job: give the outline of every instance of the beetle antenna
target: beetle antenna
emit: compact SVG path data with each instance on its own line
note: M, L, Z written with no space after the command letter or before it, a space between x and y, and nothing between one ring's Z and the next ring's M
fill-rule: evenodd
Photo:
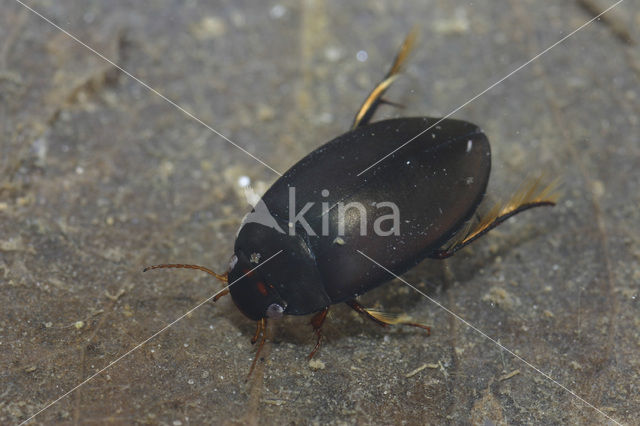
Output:
M223 274L219 274L215 272L208 268L201 266L197 265L185 264L161 264L157 265L149 266L143 269L143 272L147 272L147 271L155 269L170 268L175 268L194 269L203 271L213 276L224 283L228 283L228 273Z

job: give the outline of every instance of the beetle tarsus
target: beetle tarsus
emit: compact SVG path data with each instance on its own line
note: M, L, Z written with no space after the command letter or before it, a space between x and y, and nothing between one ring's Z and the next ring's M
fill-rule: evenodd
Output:
M462 238L455 239L444 249L435 251L430 257L437 259L444 259L450 257L459 250L473 242L513 216L526 210L537 207L548 206L554 206L559 195L556 190L557 186L557 180L540 190L540 177L524 186L512 196L508 202L503 204L496 204L488 214L483 218L472 228L461 233Z
M321 328L326 318L329 308L330 307L325 307L324 309L316 314L311 318L310 322L317 337L317 340L315 345L308 357L309 360L312 359L315 354L318 350L320 346L323 339L323 335L321 331Z
M417 30L414 26L405 39L398 52L391 67L382 81L380 81L368 95L355 116L351 128L352 130L358 127L368 124L377 109L381 103L395 104L385 101L382 97L386 91L402 71L410 53L413 48L417 34Z
M266 340L267 328L267 318L263 318L257 321L257 326L255 334L251 341L252 344L255 344L260 336L261 334L261 340L249 371L247 378L250 377L256 365L259 358L260 353L264 345Z
M422 324L410 321L408 316L404 314L397 315L383 312L376 310L367 308L363 306L355 300L346 301L346 304L359 313L383 327L390 325L406 325L421 328L427 331L429 336L431 333L430 327Z

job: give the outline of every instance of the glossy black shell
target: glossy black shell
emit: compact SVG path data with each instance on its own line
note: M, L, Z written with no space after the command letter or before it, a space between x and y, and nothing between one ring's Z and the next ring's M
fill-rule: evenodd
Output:
M245 258L257 252L263 260L283 249L281 254L257 271L278 295L269 295L270 301L255 295L255 282L245 278L231 288L232 297L240 309L252 319L263 317L268 304L277 299L286 305L285 314L301 315L318 311L329 305L352 299L393 277L356 251L361 251L397 274L405 272L438 249L470 219L484 196L491 167L491 154L488 140L478 127L465 121L446 119L359 176L360 172L434 124L438 118L401 118L381 121L357 128L338 137L316 149L288 170L263 196L262 200L281 229L288 233L290 188L295 188L295 212L300 212L307 203L313 203L304 216L313 232L308 232L301 226L296 227L294 237L256 223L248 223L241 226L234 250ZM380 207L380 202L393 202L400 212L399 235L379 236L374 229L375 220L391 213L391 209ZM359 217L354 209L347 211L343 236L338 235L338 203L357 202L366 207L367 233L361 234ZM230 282L240 277L249 266L245 261L242 267L231 268ZM390 223L383 222L382 230L388 231ZM328 218L322 218L328 206L333 206L327 214ZM329 233L322 233L324 220Z

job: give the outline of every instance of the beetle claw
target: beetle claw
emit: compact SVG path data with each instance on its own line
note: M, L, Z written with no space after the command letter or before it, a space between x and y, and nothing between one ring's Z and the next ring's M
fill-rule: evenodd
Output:
M308 357L309 360L312 359L315 354L319 348L323 339L324 339L323 335L321 331L321 328L326 318L329 308L330 307L326 307L315 315L314 315L310 321L310 325L311 324L317 337L317 340L315 345Z

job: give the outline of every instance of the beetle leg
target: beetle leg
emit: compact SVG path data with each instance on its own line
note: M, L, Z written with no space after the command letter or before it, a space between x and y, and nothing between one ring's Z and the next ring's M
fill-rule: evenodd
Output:
M402 70L413 47L417 33L415 26L409 33L405 39L398 52L391 67L383 80L376 85L366 98L355 116L351 128L352 130L360 126L368 124L377 109L381 103L394 104L381 98Z
M264 345L266 340L267 328L267 319L263 318L258 321L255 334L251 340L251 343L254 344L257 342L260 335L262 336L257 350L253 361L248 374L247 377L251 376L252 373L256 365L258 358L259 360L259 355Z
M381 98L379 102L382 104L393 106L400 109L405 109L406 107L406 105L398 103L398 102L391 101L387 99L383 98Z
M309 359L313 358L313 357L319 348L323 339L323 334L322 336L321 328L326 318L329 308L328 306L321 311L314 315L310 321L310 322L317 337L316 343L313 349L307 358Z
M559 195L556 191L557 181L553 182L541 190L539 189L540 185L540 177L520 189L506 204L496 204L488 214L483 218L472 228L465 232L461 233L462 238L455 239L444 249L438 250L428 257L439 259L444 259L450 257L456 252L484 235L511 217L519 213L532 208L544 206L554 206Z
M397 315L382 312L377 310L366 308L356 301L354 300L346 301L346 304L359 313L381 326L394 325L398 325L396 324L418 327L426 330L430 334L431 331L429 326L409 321L409 319L405 314Z
M213 298L213 302L215 302L221 298L222 297L230 293L231 292L227 289L224 289L217 295Z

